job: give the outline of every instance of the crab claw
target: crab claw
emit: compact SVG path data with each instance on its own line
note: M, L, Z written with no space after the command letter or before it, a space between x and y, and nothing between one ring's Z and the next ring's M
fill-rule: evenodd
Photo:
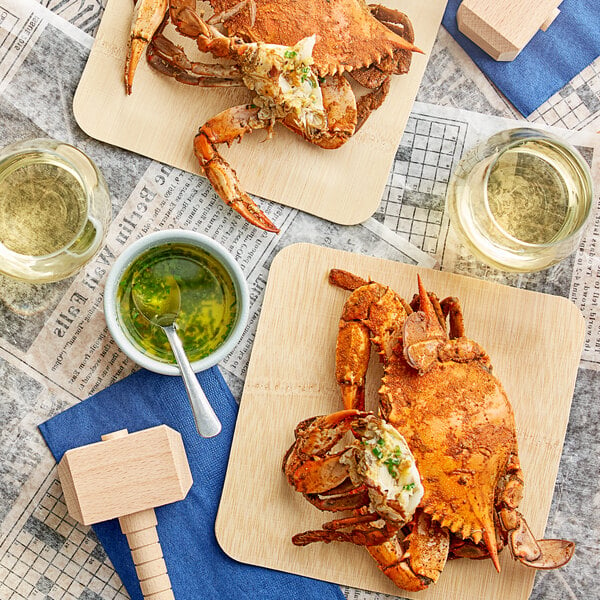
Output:
M131 94L134 75L140 60L148 44L160 26L164 18L169 6L169 0L137 0L134 10L132 18L125 68L125 85L127 94Z
M418 369L421 374L427 371L437 358L437 352L440 342L444 342L448 339L446 331L440 323L432 303L420 277L418 275L419 299L419 311L409 314L405 321L403 336L403 353L406 360L413 368Z
M229 164L219 153L216 148L217 144L225 143L229 145L254 129L266 128L268 124L257 117L259 108L242 105L225 110L212 118L201 127L194 141L194 150L201 167L217 193L225 203L236 211L252 224L268 232L278 233L279 230L241 187L235 172Z

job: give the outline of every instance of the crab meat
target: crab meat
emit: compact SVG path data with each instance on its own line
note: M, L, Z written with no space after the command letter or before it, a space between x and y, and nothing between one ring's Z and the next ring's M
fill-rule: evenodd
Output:
M423 495L423 490L413 456L401 434L373 414L354 410L344 410L330 415L315 417L299 424L295 431L296 440L284 457L283 469L290 484L318 508L334 512L352 510L352 516L325 523L322 530L307 531L293 536L293 544L304 545L316 541L349 541L362 545L377 545L386 541L411 519ZM355 438L348 443L344 438L351 430Z
M369 510L376 513L389 520L406 523L411 519L422 497L424 492L414 458L405 440L395 428L380 420L371 419L361 431L361 439L353 444L354 452L340 456L340 463L348 465L351 481L356 487L363 483L367 486L370 500Z

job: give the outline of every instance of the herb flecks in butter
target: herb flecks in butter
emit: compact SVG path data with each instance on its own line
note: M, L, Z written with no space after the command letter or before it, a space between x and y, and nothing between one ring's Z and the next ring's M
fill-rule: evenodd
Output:
M177 243L164 245L150 249L135 260L124 273L120 282L117 296L120 322L127 336L142 352L167 363L175 362L168 340L160 327L152 324L136 309L131 296L132 279L135 272L142 272L144 277L136 279L136 285L144 285L144 298L149 294L156 297L157 303L160 296L166 293L166 281L169 276L173 276L181 291L181 305L176 325L185 350L192 362L208 356L225 341L237 321L238 310L234 285L226 269L210 254L190 244Z

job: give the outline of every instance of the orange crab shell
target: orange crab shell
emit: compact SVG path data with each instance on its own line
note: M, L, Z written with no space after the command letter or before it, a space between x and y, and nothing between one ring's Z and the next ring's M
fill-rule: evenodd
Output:
M499 381L478 363L445 362L436 364L427 374L420 375L408 366L402 358L393 357L388 366L380 392L386 419L403 433L414 452L425 483L426 494L421 506L440 524L459 534L463 539L472 538L477 543L486 536L494 543L493 501L496 487L503 476L511 453L516 453L517 446L513 410ZM401 389L404 405L398 402L396 389Z
M244 9L224 23L228 31L250 41L259 41L290 46L305 37L316 34L317 40L313 53L314 67L320 76L346 72L381 63L394 57L397 65L393 72L404 73L409 70L412 52L406 49L404 39L412 44L415 36L408 17L403 24L404 33L401 37L389 29L374 17L364 0L313 0L307 2L276 0L254 0L256 7L255 21L252 25L252 15L250 9ZM239 0L209 0L216 13L225 11L238 4Z

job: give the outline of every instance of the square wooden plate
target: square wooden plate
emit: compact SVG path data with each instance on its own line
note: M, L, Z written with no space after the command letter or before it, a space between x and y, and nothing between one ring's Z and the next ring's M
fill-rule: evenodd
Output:
M542 538L550 507L584 336L584 321L577 307L567 299L513 288L462 276L300 243L283 250L272 264L241 403L224 489L216 524L217 538L224 551L236 560L355 587L426 600L526 600L532 589L535 571L513 561L508 550L501 553L502 573L496 573L490 561L459 560L448 563L437 584L424 592L413 594L399 590L382 574L364 549L348 543L314 544L299 548L291 544L292 534L319 527L333 516L315 508L289 486L281 471L282 458L293 441L293 429L303 419L341 409L341 400L334 376L335 343L340 314L348 292L329 286L327 278L330 268L341 268L389 285L408 300L416 290L416 273L420 273L427 288L440 296L457 295L463 306L467 336L481 343L491 357L495 372L503 384L514 407L521 460L526 480L524 499L520 507L536 536ZM367 398L375 399L382 368L372 360Z
M404 76L393 76L390 94L381 108L374 112L360 131L339 150L324 150L306 142L280 125L276 125L273 139L265 141L265 132L257 131L229 149L222 145L223 154L236 171L243 187L249 192L341 224L356 224L369 218L378 207L396 151L400 141L446 6L446 0L430 0L426 2L410 2L406 0L390 0L386 5L406 11L413 23L416 43L426 54L414 54L410 71ZM89 58L74 98L74 114L79 125L90 136L187 171L200 173L192 146L194 136L201 125L224 109L251 101L252 93L240 88L198 88L185 85L155 72L143 60L138 68L131 97L125 94L123 76L127 42L134 0L109 0Z

